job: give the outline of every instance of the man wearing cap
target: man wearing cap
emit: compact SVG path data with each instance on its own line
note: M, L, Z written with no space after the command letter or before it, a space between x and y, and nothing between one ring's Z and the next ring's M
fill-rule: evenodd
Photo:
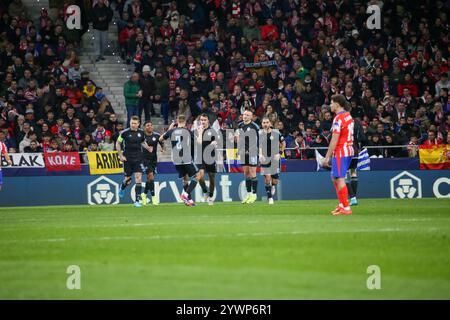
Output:
M154 94L155 88L155 82L154 78L150 75L150 66L145 64L142 70L142 74L139 80L139 83L142 94L141 98L139 100L139 108L138 115L140 119L142 116L142 112L144 112L145 121L149 121L151 117L155 115L155 113L152 102Z

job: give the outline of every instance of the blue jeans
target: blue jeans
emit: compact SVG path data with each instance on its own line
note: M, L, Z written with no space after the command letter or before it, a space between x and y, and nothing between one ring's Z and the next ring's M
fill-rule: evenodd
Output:
M151 112L153 108L152 102L148 99L142 98L139 101L139 108L138 115L141 120L142 114L143 111L144 113L144 117L145 121L150 120L151 120Z
M127 127L131 126L130 125L130 121L132 116L138 116L139 108L139 106L137 105L126 105L127 113Z
M166 125L168 124L169 110L169 103L167 102L161 102L161 113L163 117L164 121L165 126Z

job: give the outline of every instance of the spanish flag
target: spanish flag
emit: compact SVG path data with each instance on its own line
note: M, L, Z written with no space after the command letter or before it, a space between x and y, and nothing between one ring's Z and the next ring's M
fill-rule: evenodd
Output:
M450 169L450 144L445 145L441 144L442 145L424 145L419 147L420 169L423 170L441 170Z

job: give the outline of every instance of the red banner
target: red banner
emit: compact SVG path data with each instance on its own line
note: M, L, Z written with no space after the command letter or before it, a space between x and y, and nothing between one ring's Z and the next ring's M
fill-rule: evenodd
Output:
M44 155L46 170L49 171L81 171L81 165L79 155L77 152L51 152L49 153L45 153Z

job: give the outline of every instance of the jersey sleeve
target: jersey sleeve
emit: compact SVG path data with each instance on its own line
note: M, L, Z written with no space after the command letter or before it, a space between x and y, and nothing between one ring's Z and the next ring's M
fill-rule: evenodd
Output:
M342 119L339 117L335 117L335 118L333 122L332 129L332 133L335 133L339 134L341 132L342 128Z
M122 133L124 132L121 132L118 137L117 140L117 142L122 143L124 139L123 138Z
M1 153L2 155L6 155L7 153L7 149L6 145L2 142L0 142L0 147Z
M171 135L173 131L173 129L172 129L170 130L169 130L162 135L163 140L164 140L168 139Z

